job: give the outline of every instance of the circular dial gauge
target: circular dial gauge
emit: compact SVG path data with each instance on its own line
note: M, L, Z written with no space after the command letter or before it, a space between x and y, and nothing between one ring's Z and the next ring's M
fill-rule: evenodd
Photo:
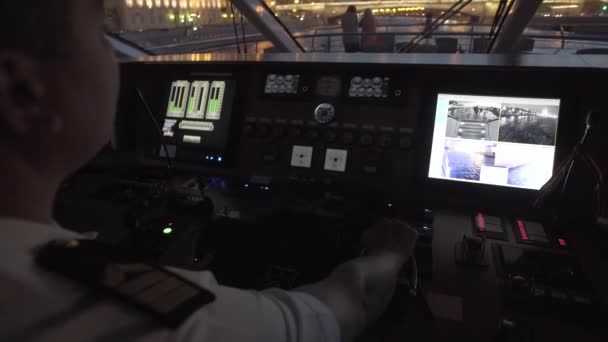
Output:
M331 122L335 117L335 109L333 105L326 103L322 103L317 106L314 112L314 118L317 123L322 124L327 124Z

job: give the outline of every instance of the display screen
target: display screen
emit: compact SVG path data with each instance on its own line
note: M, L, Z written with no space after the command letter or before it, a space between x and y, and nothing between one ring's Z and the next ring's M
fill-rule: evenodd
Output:
M341 95L342 89L342 79L338 76L323 76L318 79L316 86L316 93L318 96L329 97L337 97Z
M162 128L165 141L180 146L215 151L221 151L225 149L229 133L235 82L231 80L178 80L171 83L164 123ZM201 155L203 159L208 156Z
M437 100L432 147L428 178L442 179L538 190L552 177L556 146L556 137L560 104L560 99L497 97L445 94L439 94Z

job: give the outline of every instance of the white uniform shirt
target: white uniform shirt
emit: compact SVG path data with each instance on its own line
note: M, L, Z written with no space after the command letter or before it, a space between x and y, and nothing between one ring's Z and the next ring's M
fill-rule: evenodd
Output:
M227 341L276 342L291 341L338 342L340 338L339 326L333 313L322 303L310 295L273 289L261 292L240 290L219 285L211 273L170 269L215 294L216 300L200 309L175 331L167 329L125 304L108 298L60 276L42 270L34 263L35 248L55 239L83 238L78 234L54 226L9 219L0 219L0 336L0 341L198 341L204 342Z

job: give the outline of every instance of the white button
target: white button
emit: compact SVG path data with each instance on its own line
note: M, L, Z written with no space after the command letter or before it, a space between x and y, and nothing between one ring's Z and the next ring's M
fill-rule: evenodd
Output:
M291 166L293 167L310 168L312 164L313 147L309 146L302 146L294 145L292 151Z
M324 169L328 171L345 172L346 170L346 166L348 153L346 150L332 149L326 149L326 155L325 160Z
M184 135L183 137L183 141L184 143L199 144L201 143L201 137L199 136L194 136Z

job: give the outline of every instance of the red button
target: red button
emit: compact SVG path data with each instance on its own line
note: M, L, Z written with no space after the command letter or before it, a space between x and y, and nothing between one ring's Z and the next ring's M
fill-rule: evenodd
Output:
M479 230L480 231L485 231L485 221L484 217L482 213L478 213L477 216L477 222Z

